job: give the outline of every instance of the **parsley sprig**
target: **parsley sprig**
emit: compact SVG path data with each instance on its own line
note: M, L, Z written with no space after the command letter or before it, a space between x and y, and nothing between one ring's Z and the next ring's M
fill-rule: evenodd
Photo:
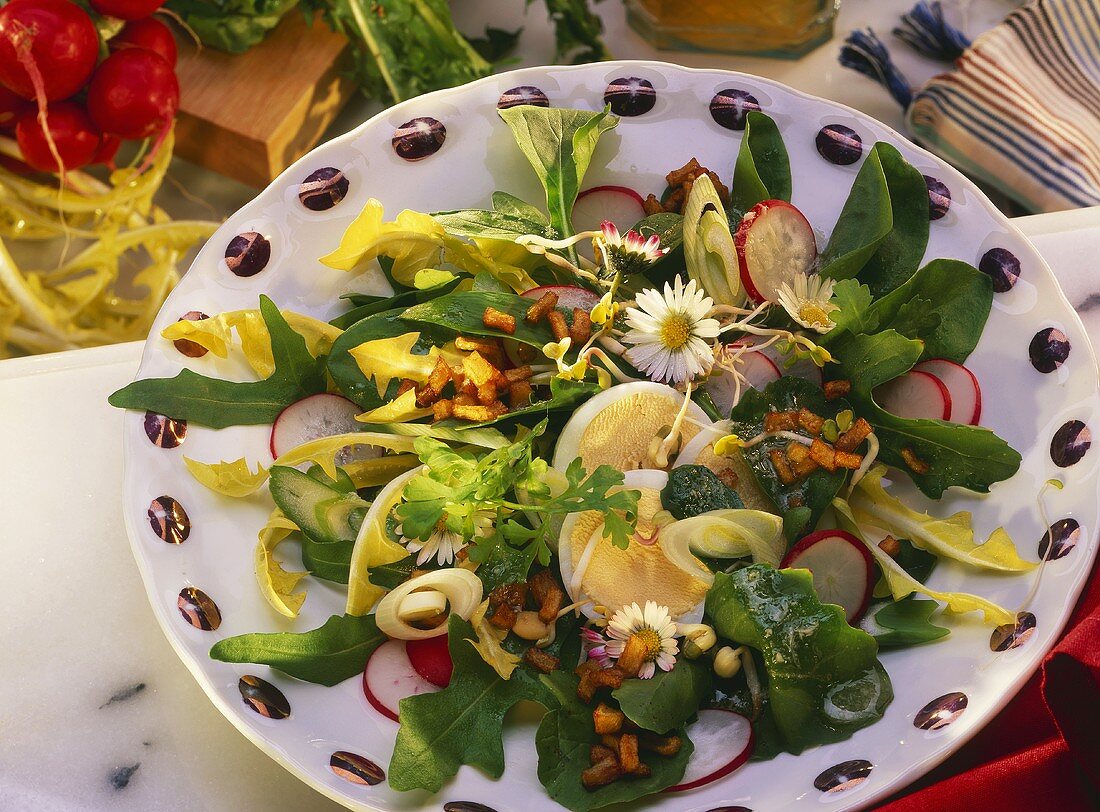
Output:
M545 566L551 558L550 542L560 524L557 520L571 513L595 510L604 514L604 533L617 547L626 548L635 529L639 492L635 490L613 490L624 483L623 473L605 464L589 473L577 458L565 470L565 487L556 494L548 481L549 463L534 454L533 443L545 430L545 420L513 444L479 455L467 450L457 450L434 438L418 437L414 448L427 469L409 481L404 492L404 501L395 511L405 537L427 539L440 524L472 544L469 555L474 562L483 562L495 553L509 555L520 552L529 563L537 559ZM488 516L494 517L494 529L486 534L483 519Z

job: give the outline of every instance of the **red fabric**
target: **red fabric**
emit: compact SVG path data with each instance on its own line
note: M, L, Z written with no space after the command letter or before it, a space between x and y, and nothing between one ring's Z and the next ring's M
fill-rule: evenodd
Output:
M1100 809L1100 577L1093 575L1061 640L1044 660L1040 670L1003 711L956 754L903 795L879 807L880 812L984 812L989 809L998 812L1073 812Z

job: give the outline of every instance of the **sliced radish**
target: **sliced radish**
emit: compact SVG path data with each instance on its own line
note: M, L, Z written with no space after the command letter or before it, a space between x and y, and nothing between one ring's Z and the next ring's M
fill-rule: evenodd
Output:
M623 233L646 216L643 199L636 191L622 186L606 185L591 188L580 193L577 198L572 211L572 223L576 232L589 231L599 231L604 220L614 223Z
M698 788L711 783L731 773L747 761L753 751L754 737L751 722L743 715L724 709L703 709L698 712L698 718L688 729L688 735L695 748L689 760L681 783L667 789L666 792L679 792Z
M952 409L952 399L949 390L939 378L927 372L914 369L901 376L877 388L873 394L874 398L882 408L894 415L904 418L949 420Z
M799 541L784 557L781 567L807 569L811 571L814 588L821 602L838 605L842 608L849 623L855 623L866 611L875 581L873 561L865 545L849 533L839 530L822 530L810 534Z
M965 366L946 359L931 359L916 365L915 370L933 375L943 384L949 393L951 403L950 414L947 419L953 422L974 425L978 425L981 417L982 397L979 383L975 375Z
M738 368L747 380L747 385L753 389L762 390L770 383L781 378L781 372L775 363L761 351L744 353L740 358ZM708 378L703 387L723 415L727 417L737 401L737 391L736 382L732 373L721 369L718 374ZM745 390L744 382L741 388L742 395Z
M812 228L802 213L791 204L781 200L767 200L756 205L744 215L734 236L739 263L741 281L754 302L777 301L779 288L785 283L791 282L797 274L809 275L817 255L816 239Z
M281 411L273 424L270 439L270 449L274 458L306 442L328 436L358 431L362 426L353 419L361 410L355 403L339 395L323 393L309 396L289 405ZM355 458L368 458L381 456L382 450L364 446L362 451L356 447Z
M420 675L414 667L406 650L406 642L398 640L389 640L377 648L369 658L363 676L363 689L368 702L379 712L393 721L399 721L398 715L399 701L405 697L438 691L438 687Z
M441 688L449 686L453 670L453 663L449 653L448 640L446 635L406 641L406 651L411 664L418 674L433 684Z

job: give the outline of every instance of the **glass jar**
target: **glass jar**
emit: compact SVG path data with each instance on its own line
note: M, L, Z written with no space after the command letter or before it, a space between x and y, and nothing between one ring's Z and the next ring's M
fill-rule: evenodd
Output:
M629 23L645 38L659 49L707 51L788 58L800 57L831 38L840 0L625 0Z

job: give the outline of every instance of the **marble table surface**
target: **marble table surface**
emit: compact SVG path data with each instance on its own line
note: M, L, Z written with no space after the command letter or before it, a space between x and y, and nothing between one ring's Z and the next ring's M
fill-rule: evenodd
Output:
M4 812L76 812L86 810L217 812L242 809L287 812L336 810L338 806L298 781L241 736L215 709L174 653L155 621L129 548L120 511L122 483L122 413L107 406L106 395L132 379L143 344L132 344L0 362L0 446L6 466L0 497L0 564L5 575L0 597L0 809ZM1099 208L1016 220L1048 260L1095 341L1100 340L1100 281L1094 273L1100 250Z

